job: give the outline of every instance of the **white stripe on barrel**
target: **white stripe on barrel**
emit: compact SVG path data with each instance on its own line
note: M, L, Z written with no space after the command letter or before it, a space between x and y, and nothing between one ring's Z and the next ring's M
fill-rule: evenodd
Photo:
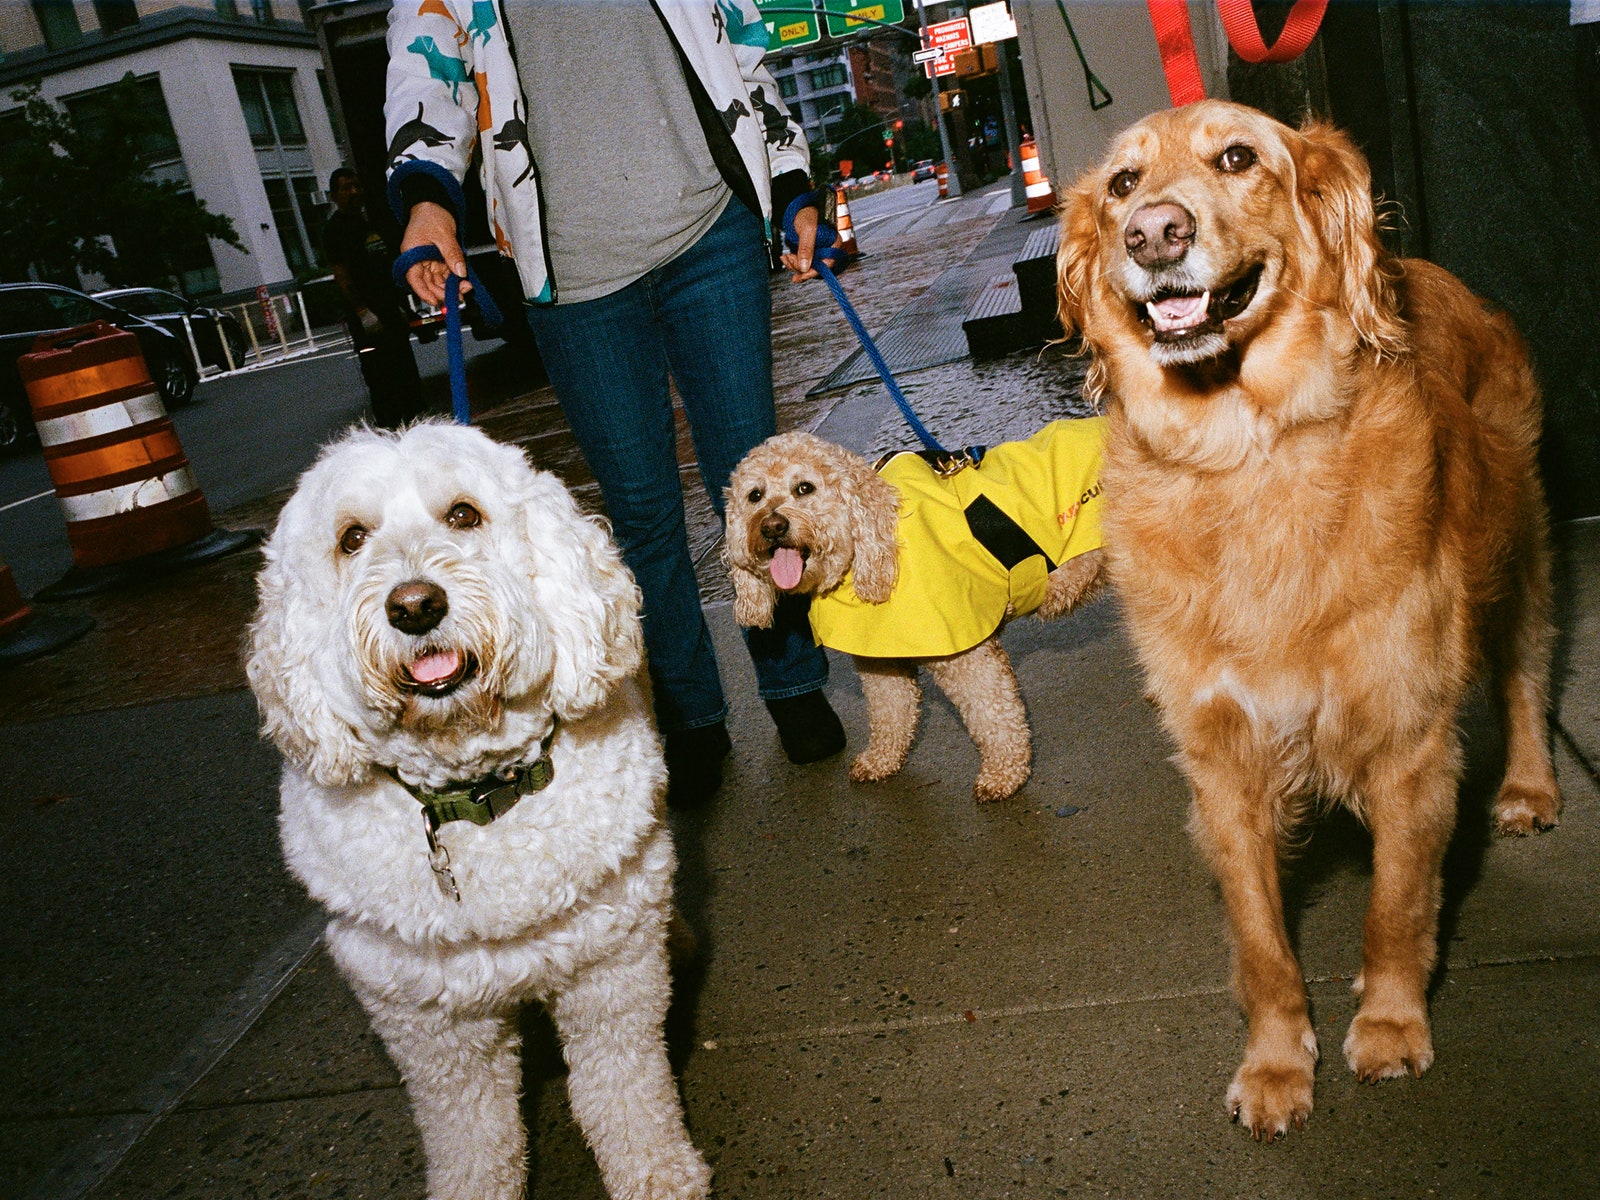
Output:
M166 415L159 393L153 391L124 401L107 404L81 412L41 420L36 424L42 446L51 447L115 432L158 419Z
M59 500L65 519L70 522L102 518L149 507L181 496L197 490L197 483L189 466L184 466L158 477L139 481L78 496L62 496Z

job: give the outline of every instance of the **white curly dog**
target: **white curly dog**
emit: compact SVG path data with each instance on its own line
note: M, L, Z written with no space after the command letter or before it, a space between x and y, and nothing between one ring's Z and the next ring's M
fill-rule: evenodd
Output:
M600 522L584 516L557 477L532 468L521 453L469 428L426 422L399 434L361 430L332 445L303 477L266 548L247 669L269 735L284 754L280 834L289 868L333 914L326 943L401 1071L421 1132L433 1200L508 1200L526 1193L526 1136L520 1114L519 1006L535 998L548 1006L564 1044L571 1107L614 1198L705 1197L711 1172L688 1138L662 1035L669 994L667 943L674 855L663 813L665 771L643 674L638 590Z

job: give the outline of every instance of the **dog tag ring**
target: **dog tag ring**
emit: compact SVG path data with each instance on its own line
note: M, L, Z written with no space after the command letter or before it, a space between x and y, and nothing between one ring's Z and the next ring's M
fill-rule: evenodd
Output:
M458 903L462 900L459 888L449 867L449 851L437 840L435 819L433 814L425 809L423 813L424 826L428 849L429 865L434 874L437 884L444 895Z

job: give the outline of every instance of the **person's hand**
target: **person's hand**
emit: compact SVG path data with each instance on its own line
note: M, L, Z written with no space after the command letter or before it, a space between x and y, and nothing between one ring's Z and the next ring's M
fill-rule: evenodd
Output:
M401 243L401 254L418 246L431 245L437 248L443 257L443 262L432 261L414 264L406 273L406 280L420 299L436 307L444 305L447 275L454 274L461 278L460 293L464 297L471 289L466 280L466 262L459 243L455 218L446 207L430 201L421 201L413 206Z
M357 317L362 330L369 335L380 335L384 329L383 321L371 310L367 308L360 308L357 313Z
M798 209L793 221L797 242L796 250L782 254L781 263L793 272L792 281L798 282L819 277L813 263L819 216L817 210L813 205Z

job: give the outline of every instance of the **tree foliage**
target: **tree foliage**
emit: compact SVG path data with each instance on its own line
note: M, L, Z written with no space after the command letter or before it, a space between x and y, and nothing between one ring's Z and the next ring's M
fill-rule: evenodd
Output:
M209 237L244 250L230 217L213 212L175 181L155 179L147 169L144 151L163 130L138 95L132 73L114 87L92 128L80 128L68 113L40 95L37 82L10 95L22 108L6 117L0 144L0 279L22 279L34 268L42 277L75 281L76 270L101 275L110 286L159 285L177 276L200 242Z

